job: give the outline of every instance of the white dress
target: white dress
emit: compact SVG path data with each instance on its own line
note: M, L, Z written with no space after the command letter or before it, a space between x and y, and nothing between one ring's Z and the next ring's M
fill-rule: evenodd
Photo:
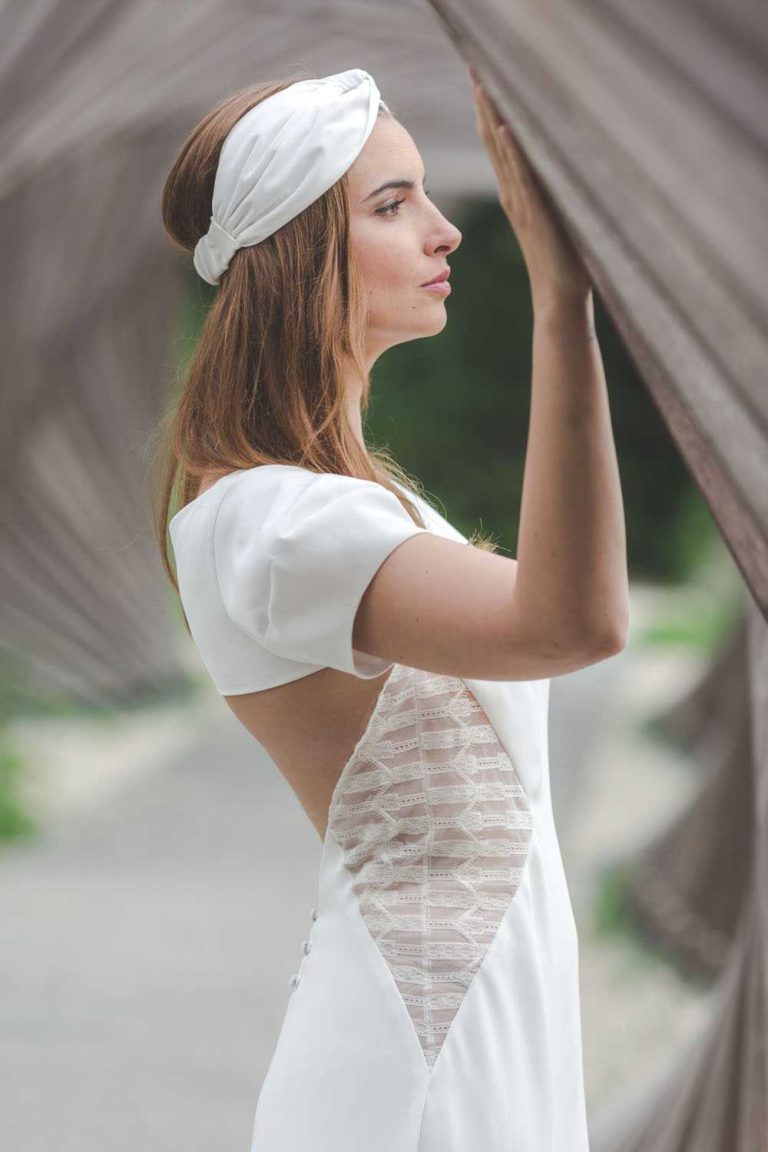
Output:
M416 497L428 528L418 528L392 493L370 482L280 464L228 474L178 513L169 524L181 596L192 634L213 682L222 694L238 694L282 684L328 666L368 679L387 673L368 724L334 787L321 857L317 900L272 1059L258 1099L251 1152L588 1152L581 1037L577 934L551 808L547 744L548 680L501 682L450 677L384 661L351 648L355 611L370 579L393 548L421 530L467 542L429 503Z

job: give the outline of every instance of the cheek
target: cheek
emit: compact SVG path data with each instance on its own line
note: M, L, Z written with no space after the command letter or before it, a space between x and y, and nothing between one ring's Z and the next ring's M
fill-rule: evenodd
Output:
M386 293L396 289L400 290L413 279L413 255L406 250L401 237L396 236L394 228L390 233L383 224L372 230L364 237L360 237L356 251L356 259L361 270L369 297Z

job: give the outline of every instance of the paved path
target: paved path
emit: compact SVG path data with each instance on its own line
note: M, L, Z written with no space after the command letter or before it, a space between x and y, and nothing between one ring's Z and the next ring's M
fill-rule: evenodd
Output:
M60 824L44 841L0 856L0 1108L3 1148L13 1152L223 1152L249 1149L255 1099L289 994L287 979L299 963L300 947L315 899L320 840L275 770L222 705L211 712L205 737L193 751L122 790L116 802Z
M39 841L0 853L0 1106L4 1150L19 1152L249 1152L255 1102L290 994L286 981L297 966L315 898L321 842L274 766L211 691L176 717L178 754L143 752L152 768L118 772L120 785L79 810L72 803ZM598 869L686 793L689 776L628 736L625 722L640 684L659 677L629 652L552 683L550 741L554 808L580 932L586 1074L591 1115L653 1073L702 1017L704 1004L662 966L640 960L627 943L592 939L590 901Z

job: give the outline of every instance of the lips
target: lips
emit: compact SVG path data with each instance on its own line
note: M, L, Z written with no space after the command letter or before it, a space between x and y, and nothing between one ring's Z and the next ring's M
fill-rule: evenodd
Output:
M433 279L421 285L421 286L425 287L433 284L442 282L448 279L450 275L450 268L446 268L437 276Z

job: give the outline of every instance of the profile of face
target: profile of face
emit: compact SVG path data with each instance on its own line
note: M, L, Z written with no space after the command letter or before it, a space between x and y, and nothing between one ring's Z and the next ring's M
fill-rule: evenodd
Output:
M406 341L439 333L447 322L447 295L421 287L445 270L449 256L461 243L462 233L444 217L429 195L422 158L410 134L395 118L379 116L359 156L348 171L352 255L364 280L367 303L366 349L371 362L387 348Z

